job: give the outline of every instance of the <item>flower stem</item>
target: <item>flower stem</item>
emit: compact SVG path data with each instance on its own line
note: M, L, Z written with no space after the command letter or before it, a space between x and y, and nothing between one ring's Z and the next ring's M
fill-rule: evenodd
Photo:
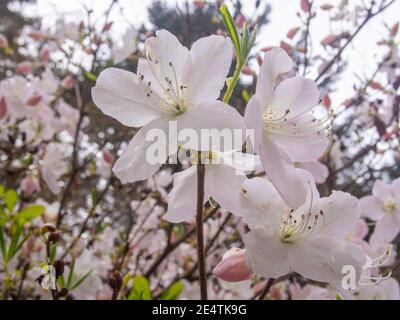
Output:
M205 252L204 245L203 222L203 215L204 193L205 171L205 166L199 162L197 166L197 199L196 222L196 229L197 247L198 259L199 275L200 291L202 300L208 300L207 289L207 277L206 273ZM199 159L201 159L201 154L199 151Z
M229 99L230 101L231 96L239 78L241 71L243 67L243 63L237 62L234 74L229 84L226 92L223 98L223 102L228 103Z
M267 282L265 286L258 299L259 300L264 300L265 297L269 291L272 286L274 282L274 278L269 278L267 281Z

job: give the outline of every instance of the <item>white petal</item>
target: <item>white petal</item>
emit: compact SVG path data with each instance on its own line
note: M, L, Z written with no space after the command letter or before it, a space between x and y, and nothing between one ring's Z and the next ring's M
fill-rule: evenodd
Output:
M256 86L256 95L258 98L263 110L268 106L269 106L272 100L273 90L277 79L280 74L288 72L292 69L293 63L291 59L288 55L283 49L279 48L274 48L266 53L262 64L260 70Z
M302 205L305 202L307 194L307 182L303 180L302 174L306 170L295 168L287 155L270 140L264 135L261 143L259 147L259 152L262 164L265 170L267 175L282 197L289 207L296 209Z
M313 121L314 117L307 115L303 115L292 122L296 124L299 131L298 134L288 134L288 131L283 128L276 131L278 132L268 132L268 137L276 143L281 149L285 150L288 155L293 162L304 162L317 161L323 154L329 143L329 138L325 132L321 132L321 128L314 127L315 123ZM289 129L288 129L290 133L294 129ZM304 125L304 129L300 128Z
M192 44L190 52L192 62L192 66L188 75L187 83L191 102L196 104L200 104L218 99L221 91L225 84L225 80L228 74L232 60L233 47L229 38L215 35L201 38Z
M242 214L246 222L251 229L261 227L273 233L277 233L279 226L278 222L285 209L287 208L282 199L271 183L265 179L256 177L251 179L246 180L243 184L240 198L242 207Z
M380 180L376 180L373 187L372 192L373 195L383 200L391 199L391 186L386 183Z
M318 161L312 161L310 162L303 162L296 164L297 167L302 168L308 171L312 174L314 178L316 183L320 184L324 183L327 178L329 174L329 171L327 167L322 163Z
M179 132L184 129L196 132L198 139L195 141L179 141L186 149L203 150L210 150L210 149L221 152L230 150L241 149L244 139L245 126L243 118L236 109L220 101L214 101L214 102L199 106L194 107L183 113L178 119L178 128ZM223 140L219 146L211 144L207 136L208 135L201 134L202 129L218 129L214 132L210 131L213 143L221 141L221 134L227 133L227 138ZM235 128L239 134L240 132L239 138L235 140Z
M340 285L343 278L342 268L347 265L354 266L357 273L357 278L360 276L362 267L366 261L364 254L361 247L351 244L340 244L328 238L318 238L305 241L292 243L289 253L290 266L292 270L309 279L322 282L327 282L336 285Z
M244 175L238 175L235 169L225 165L221 164L214 165L207 165L208 170L207 177L205 182L205 186L207 193L211 195L221 206L223 208L236 215L241 215L241 210L240 197L241 187L243 183L246 179Z
M385 215L385 213L382 208L383 208L383 203L381 199L375 196L367 196L360 199L360 204L362 212L361 211L362 215L372 220L377 220L381 218L381 217Z
M255 95L253 95L246 107L245 114L244 119L245 117L245 122L248 129L253 129L254 135L250 142L253 148L254 152L258 153L258 146L261 140L263 129L263 122L261 108L259 101Z
M261 228L258 228L251 231L243 236L243 241L246 247L246 261L249 266L255 273L268 278L276 278L288 274L290 271L290 267L288 263L288 252L290 248L290 244L286 244L266 230Z
M197 185L197 166L193 166L183 171L175 174L174 173L174 178L173 187L171 191L168 196L168 209L167 213L163 218L168 221L173 223L177 223L182 222L189 220L194 217L196 213ZM205 197L205 201L209 198Z
M284 112L289 109L290 111L287 117L289 119L295 117L308 111L314 107L319 102L319 94L318 89L314 81L305 78L301 76L291 78L287 79L280 83L276 88L273 95L272 105L274 109Z
M398 216L393 214L385 214L382 218L377 221L375 227L374 232L371 236L371 241L374 242L389 243L393 241L396 237L400 231L400 220Z
M141 81L136 74L121 69L113 68L109 68L100 73L95 86L92 90L92 97L95 104L100 108L103 113L116 119L125 125L135 127L140 127L161 116L161 112L149 105L149 100L142 86Z
M329 197L320 199L320 209L323 213L323 219L324 223L322 229L318 235L321 236L338 240L344 240L349 233L355 228L360 212L358 201L358 199L347 193L339 191L333 191Z
M161 147L165 146L167 150L160 150L160 159L157 163L152 159L148 159L148 148L159 140L152 141L148 138L154 128L158 132L163 132L167 139L168 135L168 122L163 119L158 119L151 122L137 132L113 167L113 171L118 178L124 183L133 182L146 179L151 177L167 159L168 155L176 152L176 150L170 150L168 146L161 142L156 144L161 144Z
M153 66L157 69L157 73L161 74L168 77L172 82L174 79L174 69L178 80L180 84L186 72L187 63L190 62L189 50L181 44L177 38L167 30L158 30L156 33L156 37L151 37L145 40L145 48L146 52L150 57L154 63ZM145 77L150 75L144 74Z

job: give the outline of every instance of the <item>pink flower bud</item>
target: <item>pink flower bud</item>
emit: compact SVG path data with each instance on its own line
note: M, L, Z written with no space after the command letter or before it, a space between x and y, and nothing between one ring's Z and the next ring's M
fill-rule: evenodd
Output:
M32 63L27 61L23 62L22 62L17 65L17 72L24 75L30 74L32 71Z
M34 30L28 33L29 37L31 37L33 40L38 41L43 41L45 37L43 33L41 31L37 30Z
M222 259L213 270L213 274L217 277L225 281L232 282L236 282L246 280L252 277L253 272L247 265L245 261L245 251L246 250L234 247L227 251L224 255Z
M40 190L40 185L38 179L32 176L29 175L27 176L21 180L20 185L20 187L23 192L26 196L30 196L35 192L41 191Z
M304 12L309 12L310 10L310 4L309 0L301 0L300 4L301 8Z
M71 75L67 75L63 80L62 82L62 86L66 89L70 89L74 87L76 82L75 78Z
M39 53L39 57L40 61L44 62L49 60L50 55L50 51L47 47L43 47L40 51Z
M4 118L7 113L8 108L7 107L7 103L5 97L1 97L0 102L0 119Z
M27 100L26 104L31 107L35 107L36 106L41 102L42 98L42 96L40 95L35 95L31 97Z
M235 22L236 26L240 29L242 29L245 22L245 17L241 14L239 14L236 19Z
M7 48L8 46L8 41L6 37L2 34L0 34L0 48Z
M112 165L114 163L115 159L115 157L108 149L104 148L102 151L104 161L109 164Z
M205 1L203 0L194 0L193 3L195 7L200 9L204 7L205 3Z

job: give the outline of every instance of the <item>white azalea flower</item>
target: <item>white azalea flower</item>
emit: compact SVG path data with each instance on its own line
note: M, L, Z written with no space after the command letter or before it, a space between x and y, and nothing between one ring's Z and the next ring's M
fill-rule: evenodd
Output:
M122 38L122 44L114 49L113 52L112 56L114 63L114 64L118 64L128 58L134 53L137 51L138 47L137 48L138 40L138 33L136 29L132 27L126 31Z
M236 215L241 215L240 194L241 186L246 179L245 172L250 171L259 165L259 159L252 155L232 152L219 153L214 151L206 154L211 158L210 164L205 165L205 195L204 200L206 203L211 196L225 209ZM180 222L187 221L194 217L196 212L196 202L192 199L196 199L197 189L197 166L194 165L187 169L174 175L173 187L168 196L168 211L164 218L167 221L176 223ZM202 159L202 163L206 162Z
M372 240L378 242L388 243L394 240L400 231L400 178L394 179L390 185L380 180L376 180L373 187L371 196L365 196L360 200L362 212L364 216L377 222L374 231L371 237Z
M254 272L268 278L276 278L294 272L312 280L330 283L338 287L343 279L342 266L349 265L354 267L359 277L366 258L360 246L346 241L346 237L356 223L359 210L357 199L346 193L334 191L330 197L319 199L316 189L310 186L306 204L294 211L287 206L269 181L259 178L254 178L245 182L241 193L242 213L251 230L243 238L246 248L246 254L247 262Z
M285 74L291 71L293 63L291 59L283 49L277 48L266 53L261 68L256 87L256 92L250 101L246 109L245 119L248 127L255 129L254 145L255 151L259 153L264 168L269 178L290 207L296 208L303 204L307 193L307 187L301 178L301 169L295 168L294 163L316 161L323 153L328 143L325 120L320 122L310 114L311 109L319 102L319 95L317 87L312 80L299 76L283 79Z
M100 109L107 115L114 117L126 126L139 127L144 126L133 138L124 152L114 166L113 171L124 183L147 179L155 173L162 163L150 164L146 158L146 149L155 142L145 140L147 133L154 129L162 130L168 136L170 121L176 121L178 133L184 129L194 130L200 136L200 129L244 129L243 119L235 109L222 102L217 100L223 87L231 64L232 52L232 45L229 39L214 35L200 39L194 43L190 51L181 45L174 35L165 30L156 31L156 37L148 38L145 43L146 59L139 59L137 74L120 69L110 68L103 71L98 78L96 86L92 91L93 100ZM184 141L179 141L185 148L198 150L200 146ZM165 161L169 155L176 153L178 145L168 145Z

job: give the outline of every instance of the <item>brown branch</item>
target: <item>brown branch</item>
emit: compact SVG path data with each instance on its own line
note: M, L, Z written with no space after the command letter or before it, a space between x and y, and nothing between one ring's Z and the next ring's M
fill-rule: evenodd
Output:
M315 82L318 82L325 73L330 69L337 59L339 59L346 48L353 40L357 35L372 18L381 13L395 2L397 0L393 0L388 3L380 8L375 12L373 13L371 8L367 10L367 15L360 25L358 27L350 36L347 40L345 44L339 48L339 49L335 56L330 60L328 64L326 64L319 74L315 80Z

